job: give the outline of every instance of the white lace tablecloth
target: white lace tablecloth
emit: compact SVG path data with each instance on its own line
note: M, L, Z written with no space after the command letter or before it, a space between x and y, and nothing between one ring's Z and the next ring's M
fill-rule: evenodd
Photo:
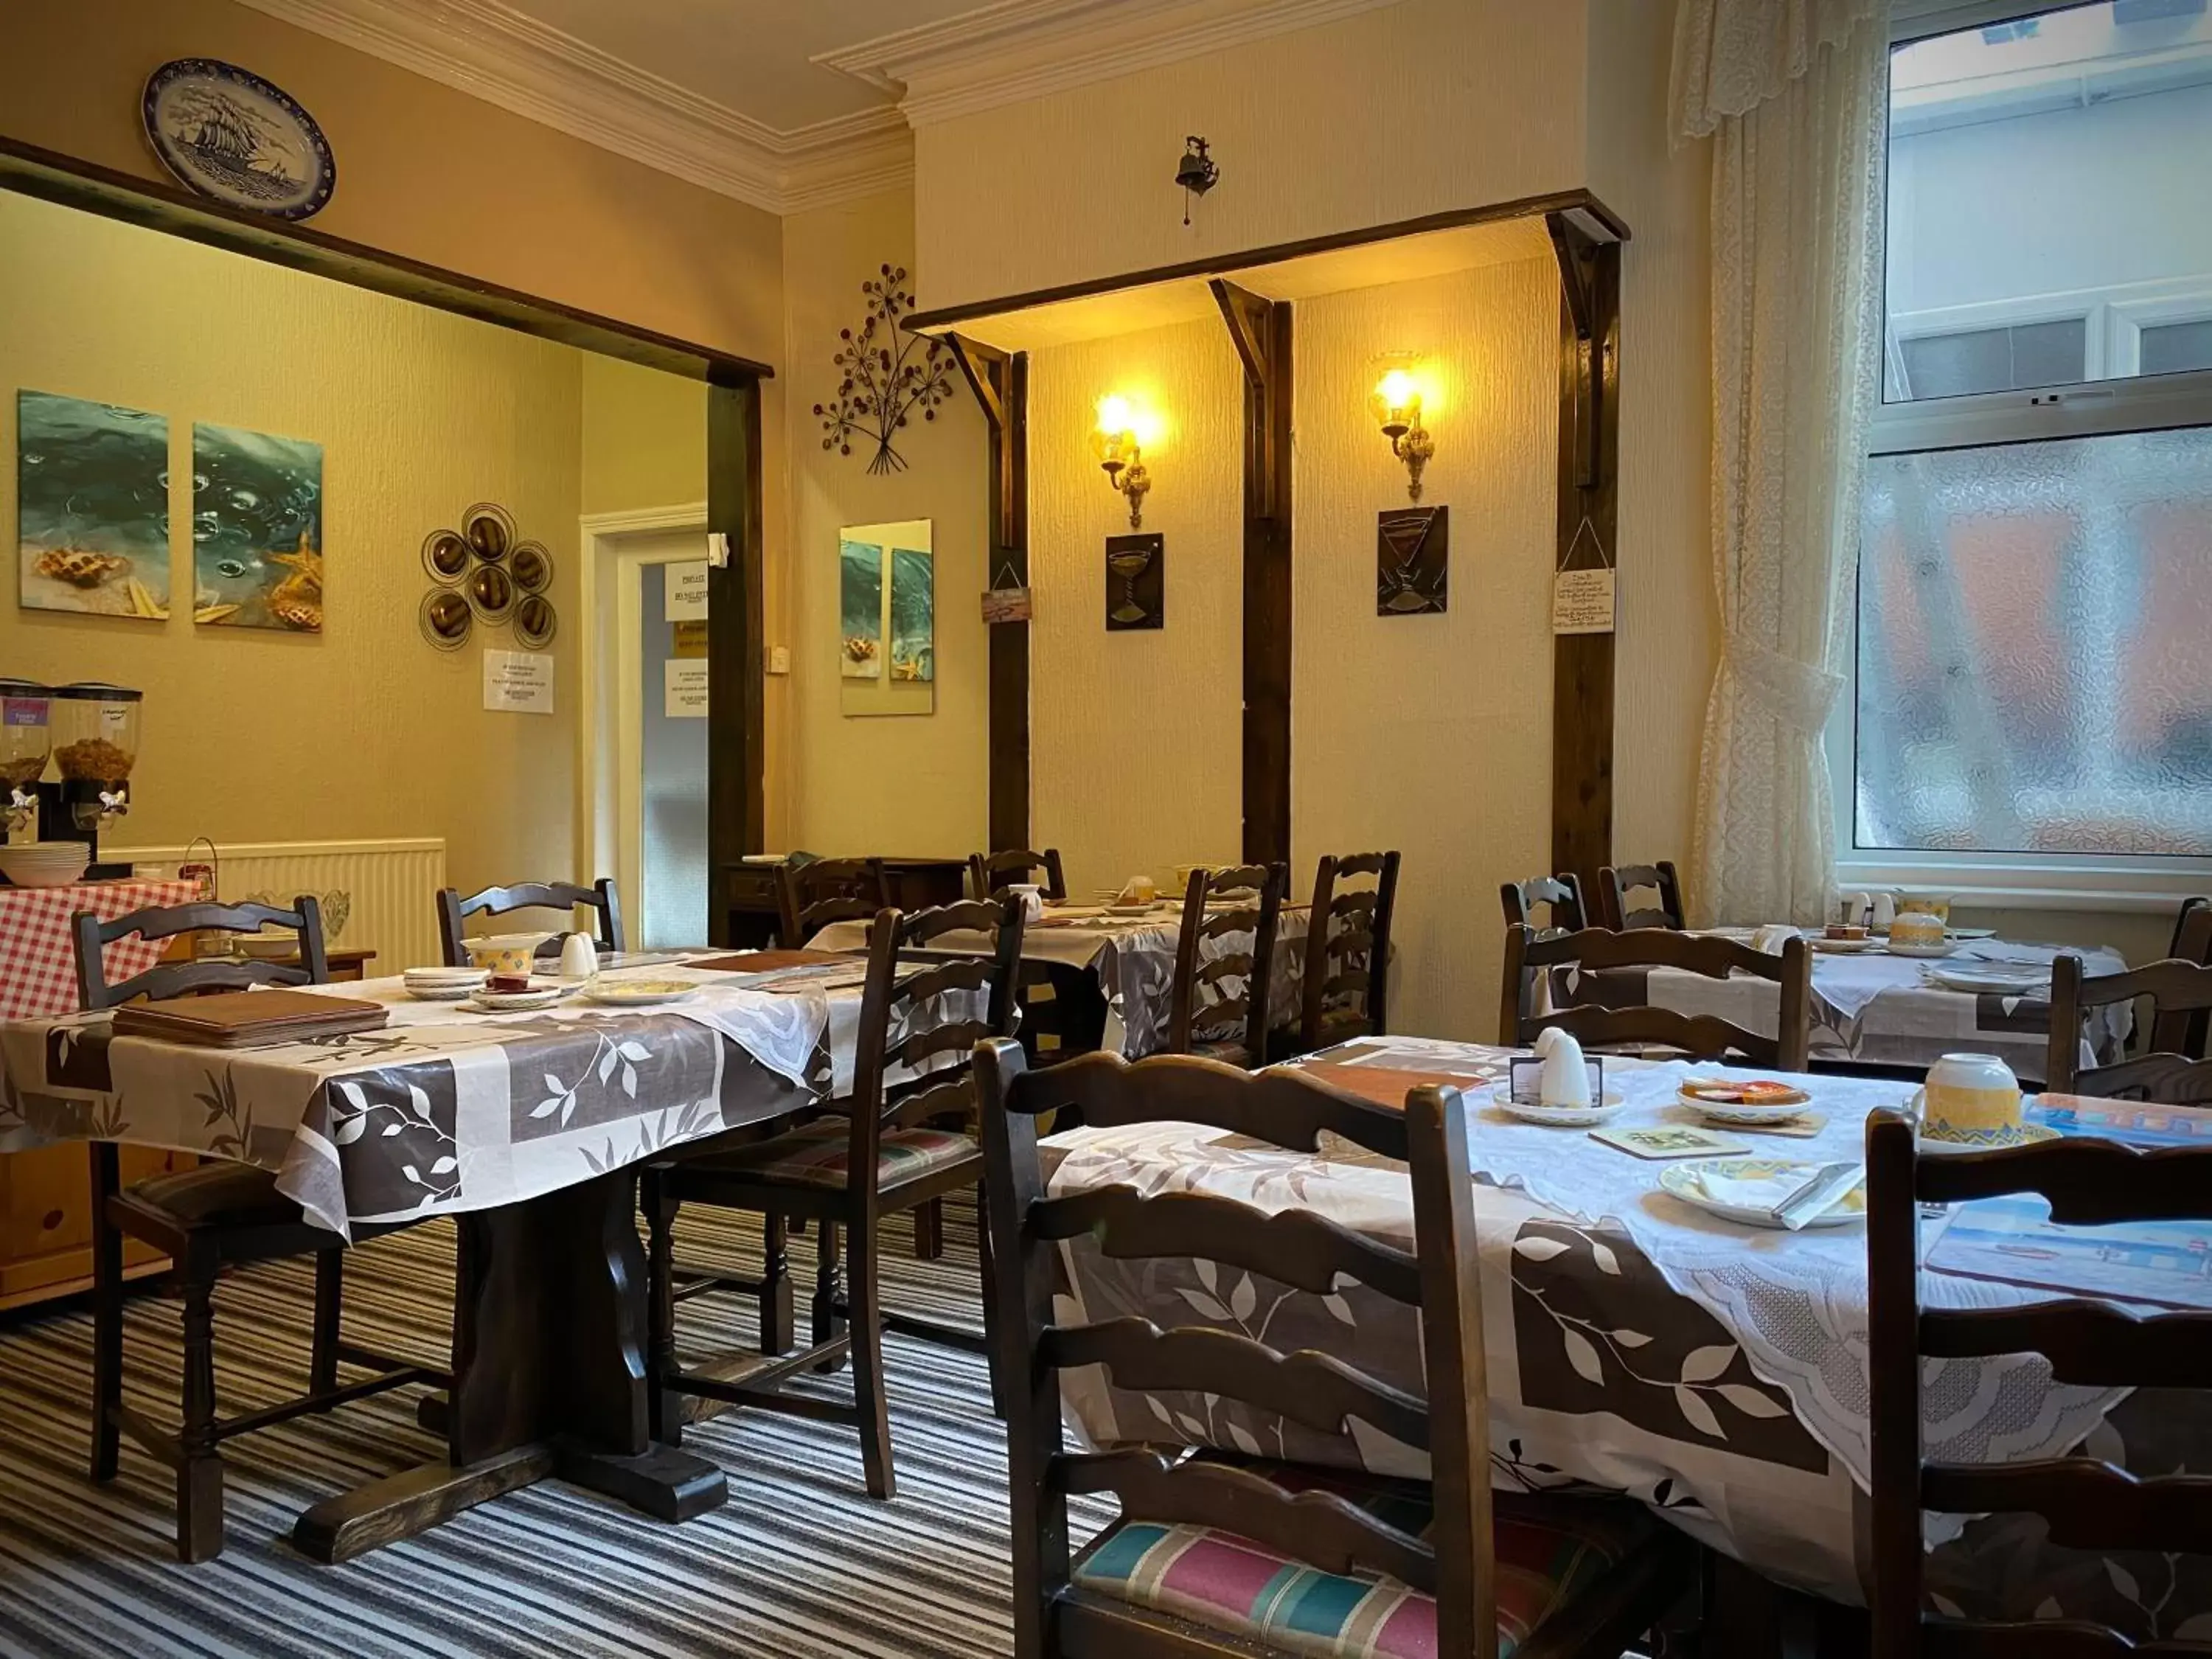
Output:
M1495 1483L1519 1488L1581 1480L1636 1495L1686 1530L1784 1580L1848 1601L1859 1597L1853 1514L1868 1475L1867 1293L1864 1229L1770 1233L1718 1221L1660 1191L1661 1163L1636 1158L1577 1132L1509 1120L1478 1096L1471 1125L1490 1380ZM1229 1196L1269 1212L1299 1206L1374 1237L1405 1243L1413 1229L1403 1170L1362 1154L1300 1155L1184 1124L1068 1132L1048 1141L1054 1193L1114 1183ZM1080 1240L1066 1248L1067 1293L1084 1319L1144 1315L1164 1325L1200 1319L1292 1349L1333 1352L1416 1392L1423 1387L1417 1321L1349 1281L1323 1298L1205 1263L1111 1262ZM2057 1387L2039 1358L1930 1364L1926 1395L1927 1449L1931 1458L1994 1462L2057 1455L2097 1427L2120 1393ZM1103 1376L1075 1372L1066 1380L1071 1419L1092 1442L1170 1441L1402 1473L1419 1457L1356 1423L1332 1439L1214 1397L1158 1398L1114 1389ZM1858 1155L1867 1114L1908 1097L1899 1083L1820 1077L1802 1079L1828 1121L1815 1138L1741 1137L1756 1154L1824 1161ZM1329 1060L1449 1075L1480 1093L1504 1073L1507 1050L1389 1036L1344 1045ZM1692 1121L1674 1101L1681 1078L1720 1068L1626 1061L1607 1067L1628 1103L1608 1127ZM1997 1305L2035 1299L2030 1291L1929 1274L1923 1292L1932 1305Z

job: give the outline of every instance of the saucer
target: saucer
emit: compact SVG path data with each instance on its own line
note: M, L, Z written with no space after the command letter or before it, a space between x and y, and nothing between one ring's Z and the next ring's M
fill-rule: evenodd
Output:
M1510 1083L1492 1085L1490 1093L1492 1103L1515 1119L1544 1127L1586 1127L1605 1123L1619 1112L1625 1103L1622 1094L1607 1090L1601 1103L1585 1106L1551 1106L1516 1101L1511 1097Z

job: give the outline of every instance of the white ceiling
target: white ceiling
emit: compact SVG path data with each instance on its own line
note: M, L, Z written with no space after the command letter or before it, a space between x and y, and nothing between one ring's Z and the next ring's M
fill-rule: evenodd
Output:
M785 132L894 103L892 94L811 60L814 56L972 11L979 0L509 0L515 10L650 74Z

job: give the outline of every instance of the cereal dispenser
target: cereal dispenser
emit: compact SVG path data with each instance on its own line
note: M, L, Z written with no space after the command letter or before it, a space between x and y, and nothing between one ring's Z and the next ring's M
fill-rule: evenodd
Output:
M100 683L81 683L53 688L51 695L50 718L53 763L59 779L40 786L41 840L76 840L89 845L94 862L86 873L93 880L129 875L128 866L109 866L98 864L98 839L107 821L128 811L131 779L139 749L141 691Z
M40 803L38 785L46 769L51 746L49 717L51 690L46 685L22 680L0 678L0 830L9 841L27 840L33 830Z

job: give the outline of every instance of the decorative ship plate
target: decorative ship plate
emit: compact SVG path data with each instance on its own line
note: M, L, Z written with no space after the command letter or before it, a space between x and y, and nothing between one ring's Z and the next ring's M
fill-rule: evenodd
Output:
M289 221L308 218L326 204L335 187L335 163L329 143L315 120L289 94L258 76L220 60L182 58L155 69L144 89L141 111L149 141L166 167L190 189L228 205Z

